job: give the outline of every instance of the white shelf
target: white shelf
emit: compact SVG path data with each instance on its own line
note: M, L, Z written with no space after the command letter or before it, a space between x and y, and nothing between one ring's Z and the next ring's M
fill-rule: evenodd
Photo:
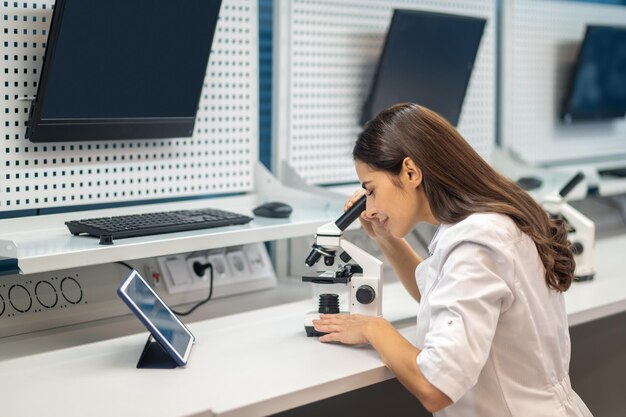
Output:
M542 180L542 187L528 192L534 197L539 200L547 194L556 192L577 173L582 172L586 178L567 196L568 201L586 198L589 189L597 189L598 195L607 197L626 193L626 178L618 178L602 177L598 172L607 169L621 168L626 167L626 158L618 156L611 158L596 158L596 160L583 161L563 162L549 166L532 166L521 161L516 157L511 155L510 151L495 149L492 158L494 167L513 180L523 176L531 176Z
M494 168L502 174L514 181L522 177L533 177L541 181L541 185L537 189L527 191L535 200L542 201L545 197L555 195L581 170L578 166L549 168L530 166L512 156L509 151L499 149L495 149L492 155L492 164ZM574 200L586 198L590 180L588 172L584 169L585 179L578 184L567 196L567 200Z
M343 210L343 197L328 195L319 196L310 191L303 191L282 186L261 167L257 167L255 178L258 192L240 196L227 197L76 212L0 220L0 258L16 259L21 274L26 274L172 254L308 235L313 234L320 225L336 219ZM216 208L251 216L253 208L264 202L277 200L289 203L294 209L289 219L276 219L256 217L248 224L115 240L113 245L99 245L99 238L71 235L63 222L70 220L185 209Z

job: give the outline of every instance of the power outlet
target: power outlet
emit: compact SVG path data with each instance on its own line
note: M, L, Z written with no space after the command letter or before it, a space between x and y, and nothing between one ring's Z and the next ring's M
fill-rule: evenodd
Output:
M207 269L203 269L203 266L207 264L208 260L206 255L201 256L196 256L190 257L186 259L188 269L191 273L192 281L201 280L205 282L209 280L209 273Z
M207 257L208 262L210 262L213 266L214 279L216 284L222 282L228 282L232 277L232 273L230 270L230 266L226 258L225 253L210 253Z
M183 256L179 255L175 255L173 256L169 256L163 260L164 277L168 277L165 281L166 286L169 290L177 288L189 287L192 283L191 274L189 274L188 264Z
M231 267L231 271L233 272L233 278L240 279L247 279L252 277L252 275L248 261L243 251L244 250L230 250L226 255L229 263Z
M197 255L189 256L185 254L166 256L157 260L161 268L164 283L168 293L173 294L185 292L200 289L209 288L210 284L209 276L206 270L203 275L198 275L194 269L194 264L199 263L203 265L207 263L207 259L206 255Z
M263 246L259 247L259 245L247 245L243 247L243 249L245 255L249 266L253 275L266 275L272 272L272 266L268 258L263 256L266 252Z

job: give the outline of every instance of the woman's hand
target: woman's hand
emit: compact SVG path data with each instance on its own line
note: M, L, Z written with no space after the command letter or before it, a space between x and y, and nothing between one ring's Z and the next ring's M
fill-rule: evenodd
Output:
M368 236L378 242L394 238L390 234L387 228L385 228L376 216L369 216L367 210L364 210L361 214L360 219L363 229L367 232ZM359 189L349 198L344 206L344 211L347 211L351 207L365 194L365 190Z
M317 332L329 333L319 338L320 342L340 342L346 344L362 344L369 343L369 338L368 334L379 324L382 319L378 317L374 317L355 314L322 314L318 320L313 320L313 326Z

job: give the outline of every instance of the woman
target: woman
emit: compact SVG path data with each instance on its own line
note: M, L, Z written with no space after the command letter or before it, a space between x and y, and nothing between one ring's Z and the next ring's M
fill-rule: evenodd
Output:
M523 417L560 416L591 416L590 412L571 387L569 377L570 342L563 293L571 284L575 265L565 225L549 218L539 205L522 189L493 170L467 143L449 123L432 111L414 104L399 104L384 111L366 125L353 150L357 174L367 195L367 207L361 217L363 227L378 244L408 292L419 302L416 347L404 339L394 327L382 318L356 315L322 315L314 323L316 330L326 333L320 341L351 344L370 343L402 384L421 401L425 408L438 416ZM430 256L423 261L403 238L422 220L440 226L429 247ZM361 195L358 191L346 204L349 208Z

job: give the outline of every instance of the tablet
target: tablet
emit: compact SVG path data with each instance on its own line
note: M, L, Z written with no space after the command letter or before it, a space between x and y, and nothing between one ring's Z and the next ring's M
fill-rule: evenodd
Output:
M182 366L186 365L195 338L191 333L140 275L137 271L133 270L117 290L118 294L121 298L143 323L156 340L178 365Z

